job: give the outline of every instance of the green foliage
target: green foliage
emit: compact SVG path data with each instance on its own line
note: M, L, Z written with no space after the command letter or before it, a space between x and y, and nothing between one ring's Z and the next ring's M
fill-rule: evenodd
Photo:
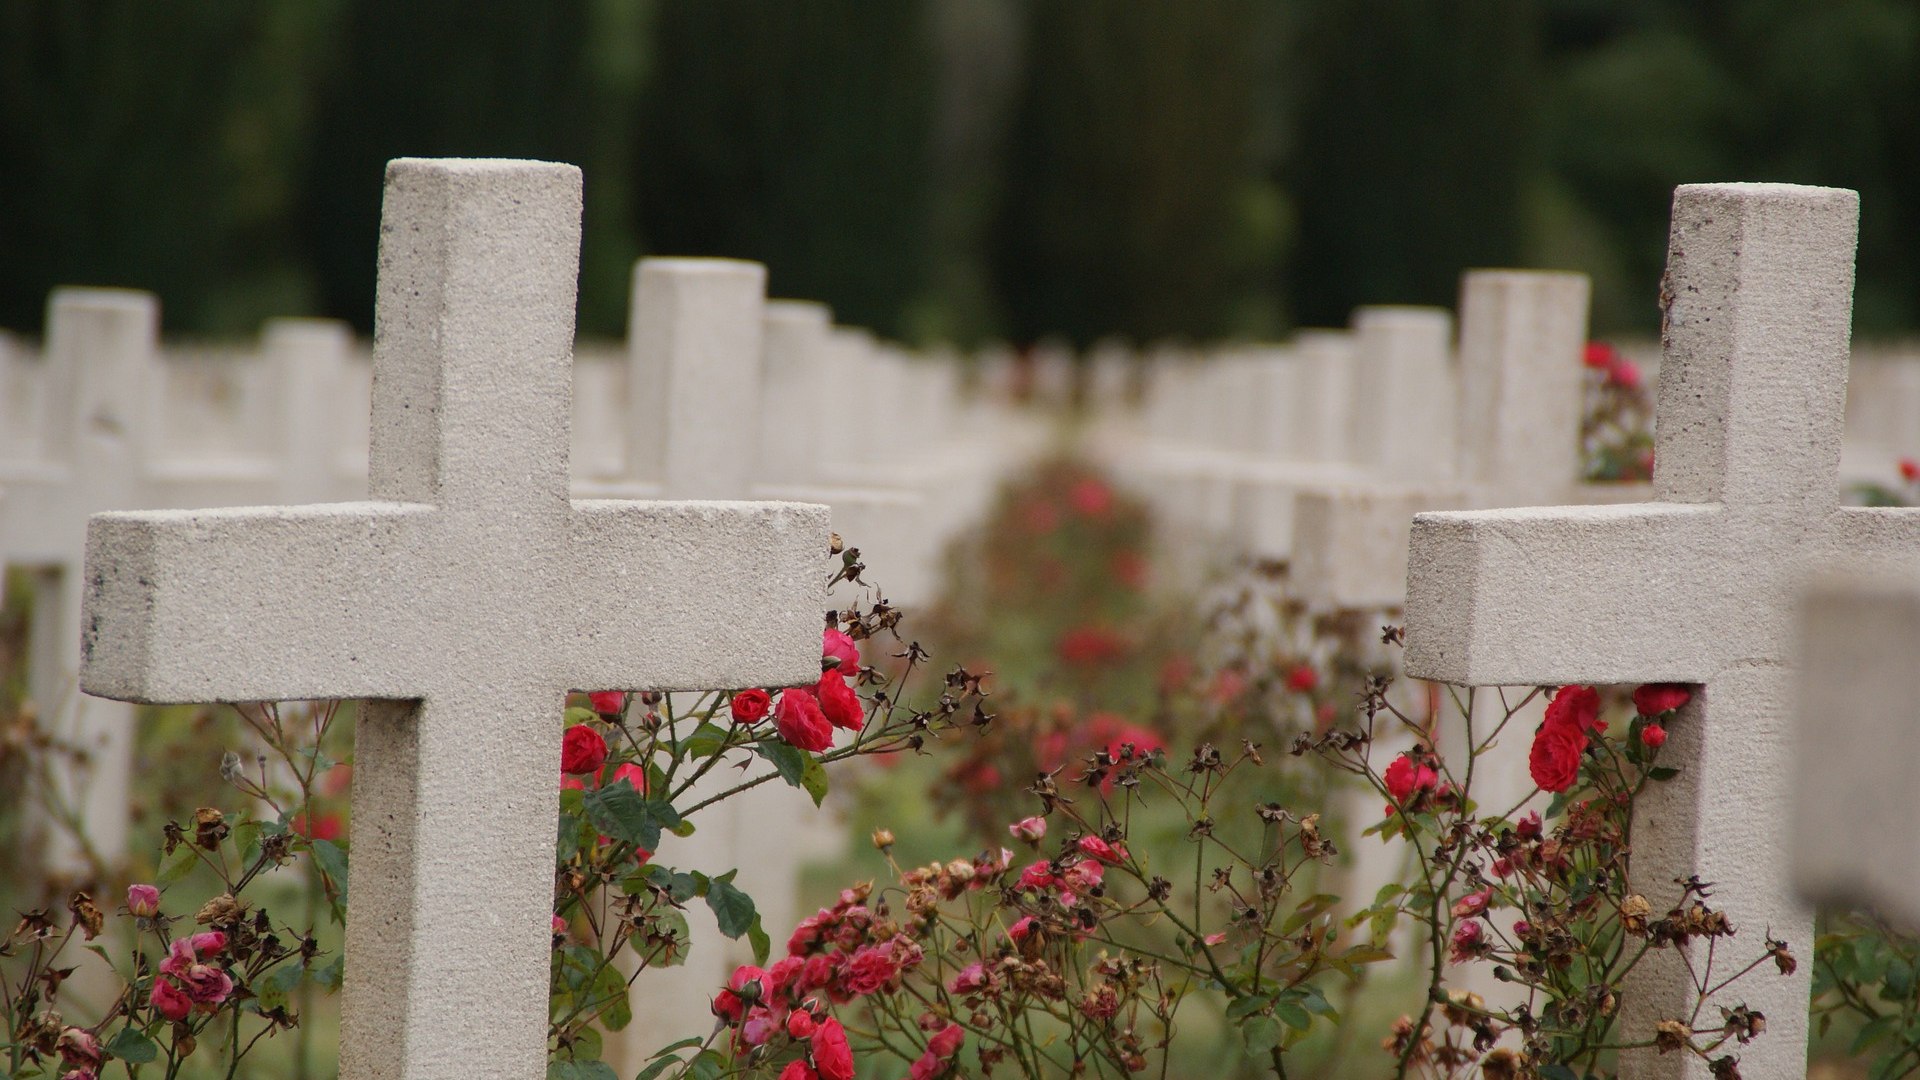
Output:
M1024 78L1011 121L998 212L991 234L991 267L1009 336L1019 343L1059 334L1082 346L1114 333L1144 340L1180 335L1213 337L1244 329L1248 307L1257 307L1261 273L1276 253L1279 196L1259 176L1257 49L1264 24L1253 0L1224 0L1197 5L1187 0L1035 0L1027 5Z
M668 255L719 255L767 262L773 294L827 301L841 321L895 334L926 281L935 65L926 8L920 0L831 0L770 4L755 0L662 0L655 16L655 65L638 128L633 169L643 237L649 250Z

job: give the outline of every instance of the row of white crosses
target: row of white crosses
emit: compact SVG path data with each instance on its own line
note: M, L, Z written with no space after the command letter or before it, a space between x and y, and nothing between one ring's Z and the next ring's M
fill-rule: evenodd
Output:
M399 160L389 167L381 237L368 502L303 507L103 514L88 529L83 688L125 701L176 702L358 697L372 699L358 726L341 1073L346 1077L532 1077L543 1075L561 704L569 688L682 689L809 683L818 673L819 568L829 526L826 507L794 503L569 501L567 471L572 332L580 217L580 172L569 166L525 162Z
M345 350L348 335L338 324L312 320L276 320L264 331L259 374L278 386L275 407L260 417L233 410L223 415L170 416L164 406L181 401L157 361L158 305L150 294L128 290L67 288L50 297L45 350L34 370L2 339L9 438L0 463L0 562L27 570L35 592L28 689L49 725L90 756L83 770L62 757L52 763L57 795L84 822L91 852L112 861L125 847L133 713L118 703L83 698L74 690L79 661L81 584L78 569L88 515L101 510L164 506L229 505L338 496L326 451L330 438L315 359ZM86 850L64 829L48 829L48 865L61 873L84 875L90 867ZM268 441L218 437L249 417L271 434ZM199 432L201 445L193 453L167 452L170 433Z
M1683 769L1636 806L1635 875L1651 891L1693 874L1718 886L1714 896L1758 952L1763 934L1782 939L1804 957L1812 950L1812 914L1791 889L1788 858L1794 771L1792 718L1795 591L1808 568L1853 561L1895 564L1920 552L1920 511L1844 508L1837 502L1858 202L1850 191L1777 185L1682 186L1675 197L1666 282L1655 496L1649 503L1422 514L1413 524L1409 573L1407 670L1416 677L1480 686L1672 681L1702 685L1671 730L1665 755ZM1795 976L1750 978L1726 993L1765 1013L1769 1032L1742 1057L1748 1075L1796 1076L1804 1069L1810 967ZM1650 1032L1656 1020L1684 1015L1693 984L1678 958L1668 951L1636 969L1621 1022L1627 1035ZM1631 1064L1635 1076L1706 1075L1701 1064L1648 1056Z

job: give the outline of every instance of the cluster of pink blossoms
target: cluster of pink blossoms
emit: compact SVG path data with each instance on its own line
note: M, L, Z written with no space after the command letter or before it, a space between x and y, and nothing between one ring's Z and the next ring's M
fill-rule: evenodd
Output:
M232 978L212 959L226 947L227 936L221 931L208 931L173 941L152 986L150 998L156 1010L170 1020L183 1021L196 1005L210 1010L224 1001L233 992Z
M861 997L899 989L904 975L923 962L923 948L884 920L877 919L866 905L867 888L844 889L836 904L802 920L788 940L787 956L765 969L749 965L736 968L727 987L712 1000L712 1012L734 1028L735 1047L741 1053L775 1044L782 1035L804 1053L784 1068L781 1080L851 1080L854 1066L843 1027L827 1013L826 1003L843 1004Z

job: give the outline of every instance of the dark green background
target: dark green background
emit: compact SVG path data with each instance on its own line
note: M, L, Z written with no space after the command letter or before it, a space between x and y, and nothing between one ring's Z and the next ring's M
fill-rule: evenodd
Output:
M266 315L313 312L369 324L381 163L397 155L535 156L575 161L588 170L582 320L589 333L622 332L630 259L641 253L724 254L768 261L775 294L828 300L842 319L910 339L1275 334L1292 325L1338 323L1357 302L1450 302L1462 267L1518 264L1585 269L1596 277L1595 326L1604 333L1650 330L1671 186L1686 181L1773 180L1853 186L1864 193L1857 326L1863 334L1912 331L1920 310L1920 0L486 0L0 0L0 326L37 330L47 290L60 282L140 286L160 292L171 332L249 334Z

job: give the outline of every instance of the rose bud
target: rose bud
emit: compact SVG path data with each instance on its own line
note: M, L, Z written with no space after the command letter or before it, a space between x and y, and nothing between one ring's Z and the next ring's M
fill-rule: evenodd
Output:
M128 887L127 900L129 913L140 918L152 918L159 913L160 890L150 884L133 884Z

